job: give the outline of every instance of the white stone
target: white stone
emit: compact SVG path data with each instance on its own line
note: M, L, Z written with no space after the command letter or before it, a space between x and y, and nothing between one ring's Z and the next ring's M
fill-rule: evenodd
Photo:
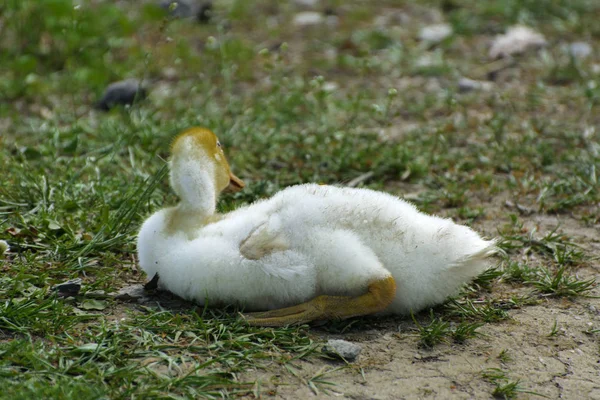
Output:
M420 31L418 36L420 40L427 42L434 43L438 43L442 41L452 35L453 31L452 27L448 24L436 24L423 27Z
M458 82L458 88L460 92L468 92L474 90L482 90L487 91L491 90L492 86L493 86L491 82L480 81L474 80L464 77L462 77Z
M338 84L334 82L325 82L322 87L322 90L326 92L332 92L338 89Z
M171 80L175 80L178 76L178 70L172 67L166 67L168 68L163 69L161 73L162 76L166 79Z
M523 53L527 51L542 48L548 44L543 35L525 26L515 25L517 26L510 27L505 34L499 35L495 38L489 51L489 57L495 59Z
M316 25L322 23L325 19L323 14L319 12L309 11L301 12L295 15L293 20L293 24L297 26L307 26Z
M429 53L427 53L422 55L415 60L415 66L419 68L424 68L433 66L439 64L439 60L433 55Z

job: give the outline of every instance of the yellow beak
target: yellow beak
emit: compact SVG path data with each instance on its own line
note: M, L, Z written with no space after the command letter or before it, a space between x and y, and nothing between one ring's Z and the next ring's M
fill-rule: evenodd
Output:
M230 181L228 186L226 189L229 191L233 192L237 192L243 189L245 185L245 183L231 172L230 173Z

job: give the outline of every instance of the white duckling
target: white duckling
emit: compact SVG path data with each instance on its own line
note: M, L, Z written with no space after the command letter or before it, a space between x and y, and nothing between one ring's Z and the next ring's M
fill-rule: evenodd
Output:
M366 189L346 188L308 184L290 187L272 197L223 215L215 212L218 196L226 188L241 189L244 183L232 173L217 137L208 129L192 128L180 134L173 143L170 164L170 185L181 200L178 205L158 211L144 222L138 237L139 264L149 277L159 276L158 286L186 299L213 305L237 304L248 310L271 310L264 312L244 314L245 319L252 325L275 326L306 323L314 320L341 319L370 314L407 314L442 302L487 268L486 258L497 250L494 241L486 241L471 229L444 219L419 212L413 205L389 194Z

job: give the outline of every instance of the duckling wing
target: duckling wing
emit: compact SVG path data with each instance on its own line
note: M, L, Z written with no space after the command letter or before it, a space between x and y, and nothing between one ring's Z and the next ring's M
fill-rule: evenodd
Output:
M267 221L258 226L250 232L250 234L240 243L240 253L246 258L252 260L258 260L266 256L276 252L281 252L289 249L289 243L287 239L283 234L280 229L274 229L273 225L271 221Z

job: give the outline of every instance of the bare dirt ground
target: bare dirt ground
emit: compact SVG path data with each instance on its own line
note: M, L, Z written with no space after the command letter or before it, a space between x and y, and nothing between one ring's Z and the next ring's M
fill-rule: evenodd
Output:
M448 399L492 398L495 385L483 377L484 371L503 370L512 382L518 382L517 398L600 399L600 335L597 331L600 326L600 290L597 286L588 296L574 299L538 297L538 303L509 311L510 319L501 322L485 324L480 330L482 335L463 344L443 343L429 349L419 347L415 323L409 318L372 319L357 327L353 325L346 332L333 334L316 328L311 331L315 340L342 339L362 345L362 352L357 361L344 367L345 363L318 358L296 361L292 370L274 363L264 370L250 371L239 377L241 381L259 379L262 385L262 392L281 399L335 397L354 399ZM600 267L597 258L600 254L600 233L597 227L588 227L570 215L532 215L521 219L529 229L536 228L539 235L543 236L557 227L585 249L591 264L576 271L579 278L600 277ZM521 296L529 293L527 289L498 284L490 295L496 298L508 298L517 291ZM497 226L507 221L488 219L474 226L489 236L493 236ZM311 380L323 372L332 370L321 379L334 385L321 384L312 389ZM554 326L557 334L551 335Z

